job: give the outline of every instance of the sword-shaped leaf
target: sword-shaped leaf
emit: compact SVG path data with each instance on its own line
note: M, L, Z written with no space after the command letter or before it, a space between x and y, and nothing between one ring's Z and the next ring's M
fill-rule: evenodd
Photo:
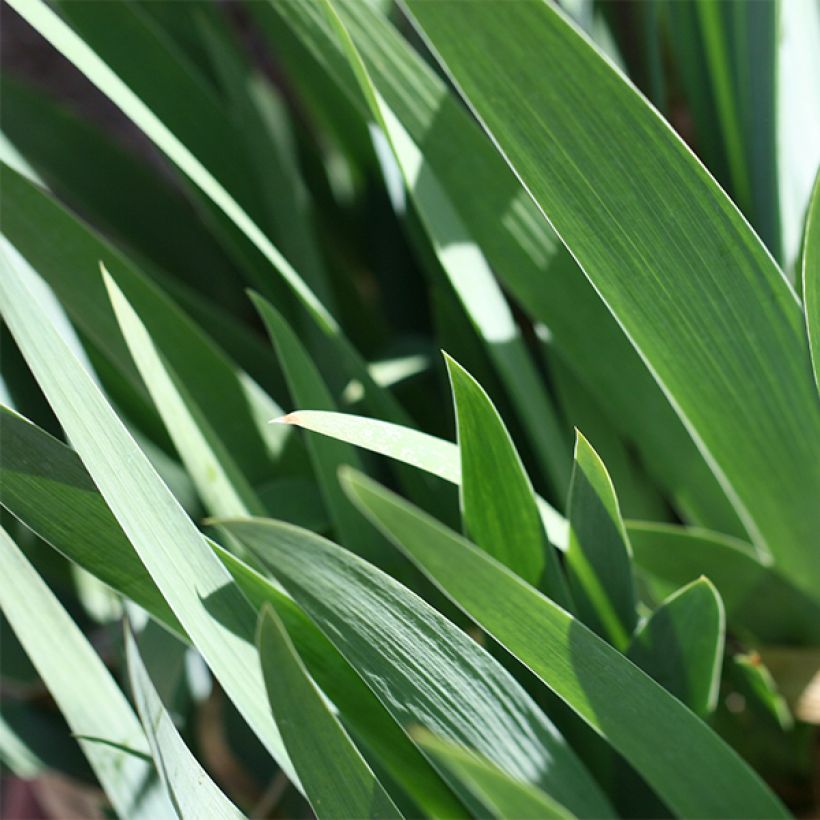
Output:
M820 524L820 407L811 377L800 306L793 290L749 225L682 141L608 61L549 3L435 3L405 0L415 22L529 192L647 363L733 500L758 549L771 552L785 574L815 598L820 590L820 563L813 547Z
M511 776L540 788L579 816L611 816L611 810L605 797L556 729L521 686L488 652L403 585L344 549L308 531L269 519L220 521L222 527L258 557L352 665L406 732L418 725L481 753ZM459 783L442 771L455 790Z
M725 639L725 620L723 604L716 589L707 579L702 578L684 587L665 600L637 630L626 652L626 656L697 714L704 718L714 710L717 700Z
M639 773L673 811L683 816L785 817L785 809L756 773L698 717L593 632L491 557L404 500L364 476L347 473L343 483L365 513L456 603L478 624L524 664L618 751Z
M563 573L553 546L546 539L532 485L510 435L490 398L474 378L454 360L446 358L456 412L458 446L461 463L461 501L464 526L472 541L529 583L542 589L561 606L571 609L570 598Z
M150 780L156 776L152 765L145 760L150 750L141 726L130 705L100 658L61 604L4 529L0 528L0 570L5 580L0 587L0 600L4 614L58 705L72 732L80 738L80 745L118 815L148 820L174 816L163 794L150 787Z
M136 707L155 763L168 795L168 799L180 818L192 817L211 817L217 820L239 820L244 816L228 799L210 777L185 744L159 696L140 656L135 639L130 628L126 626L125 637L126 656L130 681Z
M258 651L271 708L291 759L305 789L306 796L318 818L400 818L401 814L339 722L328 707L301 660L283 625L271 607L265 606L260 613L257 638Z

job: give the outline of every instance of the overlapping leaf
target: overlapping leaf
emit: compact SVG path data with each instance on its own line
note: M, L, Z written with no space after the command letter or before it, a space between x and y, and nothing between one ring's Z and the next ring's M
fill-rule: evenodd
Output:
M407 0L413 18L505 156L645 360L724 485L760 550L771 550L782 570L811 596L820 588L820 563L812 546L820 525L820 410L810 378L799 304L789 284L736 209L678 137L599 53L550 4L442 4ZM483 58L490 47L495 55L491 64Z

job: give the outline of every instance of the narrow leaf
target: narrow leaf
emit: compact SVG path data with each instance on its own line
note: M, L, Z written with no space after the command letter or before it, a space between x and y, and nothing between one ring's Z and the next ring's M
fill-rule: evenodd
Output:
M479 801L483 803L495 818L568 818L573 815L542 791L526 783L514 779L488 760L466 749L423 730L418 730L413 734L421 747L456 777Z
M819 393L820 391L820 172L818 172L806 219L806 223L802 267L802 280L804 311L815 381Z
M820 565L812 548L820 523L820 409L811 379L799 304L790 285L738 211L678 137L635 90L552 5L545 3L434 3L405 0L414 20L509 162L645 360L735 504L758 549L771 552L793 582L815 597L820 586ZM495 56L490 66L484 57L489 47Z
M404 426L349 414L301 409L274 421L293 425L337 439L415 467L454 484L461 484L461 467L458 445ZM567 521L539 495L536 499L548 540L561 549L565 549L568 537Z
M122 594L140 604L164 626L187 641L187 636L73 450L11 412L0 408L0 501L8 510L67 557ZM465 817L464 808L342 656L282 590L214 542L208 543L235 580L256 613L266 603L274 606L315 680L338 708L346 726L363 741L394 780L424 812L434 816Z
M723 535L705 530L669 525L631 521L627 526L636 564L661 598L705 575L716 586L725 607L727 619L732 629L767 643L813 645L820 639L820 605L796 587L769 563L760 561L751 545ZM762 599L768 603L765 607L759 606Z
M532 444L533 451L556 493L563 497L569 482L569 455L554 405L548 398L516 324L511 310L479 246L468 233L455 207L438 180L434 171L403 126L382 99L348 30L341 14L344 6L334 0L324 0L326 12L347 55L370 113L386 138L401 171L407 191L415 204L420 220L443 270L483 343L511 397Z
M255 625L253 610L235 583L148 461L81 364L71 354L57 332L39 310L29 287L35 273L19 264L13 264L3 248L0 282L0 309L30 367L102 495L172 610L244 718L271 754L289 774L293 774L273 720L264 707L264 689L253 643Z
M617 496L604 464L580 432L576 432L575 459L568 506L570 529L569 544L566 555L567 574L580 619L620 650L625 650L637 621L631 554L628 538L621 516Z
M262 512L264 507L231 455L230 448L221 438L219 429L214 429L207 419L207 409L203 409L190 394L185 384L167 363L135 310L106 269L102 266L103 278L121 331L133 358L189 474L195 482L199 495L211 515L237 515ZM214 391L208 405L220 402L224 397Z
M138 650L136 642L130 628L126 625L125 636L126 655L131 686L136 706L158 771L167 791L169 799L180 818L193 817L211 817L217 820L238 820L244 816L223 794L186 746L152 683Z
M618 751L643 777L672 810L683 816L785 817L785 810L759 777L717 735L679 701L573 617L480 550L416 508L364 476L348 473L344 480L346 488L369 517L424 570L431 579L480 626L524 664ZM551 796L561 799L553 790Z
M305 789L306 796L318 818L364 818L401 817L400 813L342 726L327 706L304 666L279 618L269 606L260 612L257 641L261 664L271 708L291 759Z
M384 566L395 564L395 552L379 537L374 537L363 528L360 517L340 488L337 476L339 467L344 464L362 467L360 458L354 447L338 441L308 437L307 445L320 488L340 540L351 549L371 561ZM252 293L253 301L263 320L276 350L294 401L298 404L329 410L335 410L334 400L322 377L297 336L279 312L263 297Z
M118 815L125 817L157 818L173 816L171 808L162 794L148 787L155 770L144 758L123 752L119 747L132 748L145 756L150 752L142 728L127 700L116 684L100 658L77 626L4 529L0 528L0 566L5 581L0 587L2 609L17 637L25 649L75 735L104 738L109 745L81 739L80 745Z
M533 487L501 417L487 394L473 377L450 357L446 357L457 419L458 444L461 462L461 502L465 529L475 543L529 583L543 589L551 598L564 607L571 608L565 578L552 545L547 542L535 499Z
M608 816L612 813L597 786L554 727L512 676L472 639L402 585L359 558L315 534L279 522L252 519L220 522L222 527L255 553L352 665L406 732L416 724L483 754L511 776L537 786L580 816ZM455 789L459 784L442 772ZM468 701L462 693L472 693Z

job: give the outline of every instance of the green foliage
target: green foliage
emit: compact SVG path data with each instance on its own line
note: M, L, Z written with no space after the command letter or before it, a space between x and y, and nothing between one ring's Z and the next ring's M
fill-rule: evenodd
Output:
M127 817L775 817L810 813L816 732L811 690L820 644L820 181L820 101L798 74L820 54L820 13L808 3L598 2L454 3L417 0L258 0L254 3L9 0L8 18L58 67L36 84L12 56L2 78L0 293L0 524L3 626L0 761L13 777L37 778L54 769L99 810ZM81 108L60 75L84 75Z

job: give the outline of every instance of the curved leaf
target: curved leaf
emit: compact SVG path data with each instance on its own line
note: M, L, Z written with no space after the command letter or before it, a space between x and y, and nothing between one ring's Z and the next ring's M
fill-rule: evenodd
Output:
M704 577L684 587L665 600L637 630L625 654L631 660L697 714L703 718L714 710L717 701L725 638L725 619L723 605L715 587Z
M679 138L632 87L550 3L434 3L405 0L413 18L509 162L649 366L728 492L759 550L772 552L785 574L814 597L820 587L820 563L814 546L820 523L820 406L811 379L799 305L793 290L741 215ZM493 49L494 60L485 60L487 49Z
M257 640L261 666L271 707L289 754L305 789L306 796L318 818L361 818L402 817L400 813L343 728L327 706L299 657L284 627L272 608L265 606L260 613Z
M136 706L158 771L167 791L169 799L180 818L193 817L211 817L217 820L238 820L243 816L216 785L186 746L152 683L138 650L135 639L129 627L125 629L125 645L129 676Z
M365 561L315 534L282 523L261 519L222 521L220 525L259 558L352 665L405 731L418 725L483 754L511 776L542 789L579 816L607 817L612 813L604 796L563 738L517 682L487 651L409 590ZM458 784L447 778L455 789Z
M783 817L786 810L754 771L702 721L665 690L577 620L487 555L424 513L364 476L347 473L343 483L365 513L467 614L534 673L635 768L672 810L683 816L750 817Z
M512 778L498 767L475 753L423 730L416 730L413 735L422 748L449 771L491 811L493 818L569 818L573 815L542 791Z
M0 502L14 515L72 561L140 605L167 628L187 640L183 630L75 453L68 447L12 412L0 407ZM339 709L346 726L369 748L380 764L423 811L433 816L466 817L463 807L370 691L328 640L281 590L246 564L214 543L208 542L256 612L266 603L274 606L315 680Z
M150 751L144 733L126 698L117 686L103 662L74 622L4 529L0 528L0 570L7 581L0 586L0 600L4 614L55 700L74 734L81 736L80 745L117 813L123 817L151 819L174 816L172 810L162 794L149 788L149 781L155 774L151 765L144 760ZM81 738L96 738L104 742Z

